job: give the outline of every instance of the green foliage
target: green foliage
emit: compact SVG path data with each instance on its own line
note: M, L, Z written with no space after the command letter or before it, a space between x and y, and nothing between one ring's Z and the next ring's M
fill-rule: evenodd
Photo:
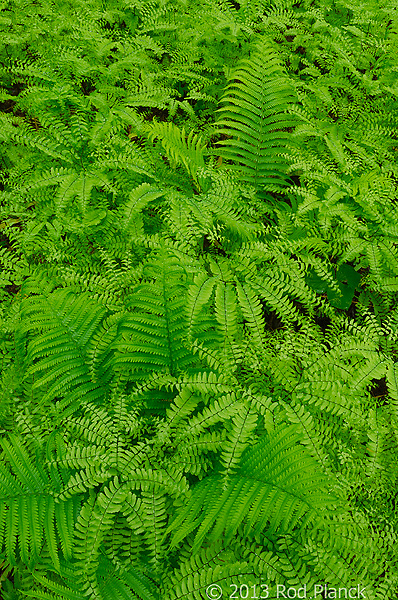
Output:
M224 595L277 598L277 585L311 590L321 582L330 588L361 587L370 600L393 600L398 586L397 535L398 355L397 148L397 5L373 2L192 0L27 2L3 1L0 13L0 267L0 530L1 598L8 600L202 599L220 588Z
M228 84L226 94L221 98L227 105L223 108L221 117L217 122L217 132L231 138L219 142L223 147L218 151L221 157L239 163L230 166L239 171L239 176L242 180L251 183L256 189L277 190L284 182L284 162L281 155L290 136L283 130L294 127L295 122L287 113L289 106L294 100L293 91L283 72L278 56L269 43L261 42L249 58L242 61L242 66L231 74L232 82Z
M195 486L191 499L179 514L177 519L170 524L170 530L174 532L172 546L176 544L200 522L192 552L198 550L205 536L212 529L212 539L218 539L224 532L226 544L231 541L242 523L245 523L245 533L255 534L265 530L269 536L278 530L282 534L293 529L299 524L300 529L311 523L311 528L318 509L333 502L333 498L323 494L321 491L326 482L319 472L317 463L310 455L306 455L294 442L299 441L300 436L294 434L294 427L281 426L252 448L247 450L241 460L238 472L231 478L223 490L222 478L218 476L210 476ZM240 431L247 427L247 434L252 433L249 419L240 419ZM199 518L200 510L204 510L204 514ZM227 514L232 515L228 521ZM317 490L317 494L311 493Z

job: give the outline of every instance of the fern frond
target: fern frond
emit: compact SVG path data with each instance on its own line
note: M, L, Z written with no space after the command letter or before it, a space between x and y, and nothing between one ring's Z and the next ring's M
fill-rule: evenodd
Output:
M99 589L97 576L98 560L100 545L105 534L112 525L114 518L114 514L120 510L128 491L125 483L120 484L116 476L107 487L102 488L102 492L96 496L95 501L91 500L83 506L76 524L75 535L74 553L77 560L77 572L82 580L82 585L86 595L90 595L94 599L103 600Z
M183 164L188 174L190 174L199 188L198 170L205 167L204 158L204 153L207 145L202 143L202 139L191 130L186 138L184 127L182 131L173 123L168 123L153 123L150 127L148 135L151 140L160 138L163 146L172 165Z
M222 332L224 338L227 342L232 340L237 333L237 323L236 296L234 290L231 284L226 284L223 282L219 282L216 288L215 299L215 310L216 318Z
M247 326L251 333L255 344L260 348L265 348L264 336L265 336L264 330L265 326L263 312L261 304L257 296L246 283L242 285L237 281L236 287L237 291L237 295L239 302L239 306L241 310Z
M203 309L209 301L215 285L218 280L214 277L210 277L210 279L206 273L200 273L195 278L193 282L188 289L188 294L186 308L188 319L188 332L191 337L195 325L197 324L199 316Z
M235 473L242 455L246 447L250 444L255 443L256 439L255 430L257 426L258 418L257 410L247 401L242 403L232 420L232 427L228 432L227 439L223 445L223 449L220 456L220 459L224 467L223 475L227 477Z
M175 375L178 370L186 368L195 361L193 356L183 341L186 329L186 321L184 317L186 287L185 280L185 271L176 260L164 252L158 260L147 264L146 271L149 277L154 279L153 283L142 283L131 296L130 303L133 310L124 320L120 330L125 340L120 339L116 344L118 352L115 356L114 363L117 369L128 367L141 378L146 374L159 370Z
M323 490L330 479L324 476L315 460L296 442L300 439L295 426L283 426L264 438L244 454L238 472L230 478L224 489L220 475L211 475L195 486L191 498L183 509L177 514L168 531L174 530L171 545L175 546L198 526L193 551L198 549L207 535L211 534L211 538L215 539L224 534L226 540L231 540L240 525L244 525L246 534L259 532L266 528L269 533L293 530L296 526L303 528L311 522L314 526L321 514L321 510L335 501L332 495Z
M141 211L148 203L162 195L163 191L154 187L147 183L143 183L133 190L129 195L129 200L123 207L123 217L121 223L121 228L124 233L128 233L131 227L134 226L136 232L138 229L136 221L138 221L142 229L142 220Z
M166 585L167 595L172 600L181 600L187 597L196 600L201 600L205 593L208 598L211 592L216 598L225 591L227 595L232 593L237 581L247 582L247 588L242 587L243 594L249 587L256 591L256 587L249 584L255 584L256 580L252 566L243 561L232 561L228 553L214 545L209 548L203 549L183 561L180 567L170 578ZM264 595L267 590L263 587ZM261 589L259 585L257 592Z
M85 600L85 595L79 590L75 589L71 589L71 587L66 587L63 583L59 583L39 573L34 573L34 581L40 585L40 589L33 590L33 589L24 592L24 596L30 598L34 598L38 600Z
M216 122L217 132L230 138L216 143L222 146L219 151L220 156L235 163L227 167L237 171L241 180L252 184L257 189L277 190L286 183L286 164L280 154L285 151L289 135L282 130L295 126L295 122L287 112L290 104L294 99L293 89L288 83L277 55L268 42L262 41L256 48L249 59L242 60L241 65L231 76L227 91L221 100L227 105L219 110L222 117Z
M104 392L98 384L93 384L91 380L87 357L88 348L91 338L98 328L105 315L105 309L92 301L84 294L77 298L68 290L57 290L45 296L32 296L24 301L22 309L22 329L30 331L39 330L39 335L28 343L28 358L30 365L26 375L40 374L34 384L35 389L50 385L43 397L43 402L54 399L55 397L68 395L70 402L79 394L81 398L85 393L87 400L102 397Z
M55 480L50 477L46 469L41 465L37 467L21 441L16 435L10 435L8 440L2 439L3 457L0 467L0 510L2 523L0 538L0 544L10 563L16 565L19 559L27 565L33 566L39 558L44 542L55 569L59 570L60 564L60 556L59 543L60 538L65 558L70 556L70 541L72 537L73 526L61 508L55 501L57 494L57 485Z

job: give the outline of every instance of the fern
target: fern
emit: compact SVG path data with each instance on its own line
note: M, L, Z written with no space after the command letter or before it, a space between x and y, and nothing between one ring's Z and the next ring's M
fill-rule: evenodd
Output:
M220 476L213 476L197 486L188 504L173 523L172 528L179 530L173 536L172 545L176 545L200 523L195 539L193 551L199 547L206 535L211 529L213 540L225 532L227 542L231 539L241 524L245 524L246 531L258 532L265 528L271 533L278 527L281 532L295 527L302 518L301 527L313 521L320 508L332 503L332 496L319 492L313 495L313 491L325 485L327 481L321 473L317 473L316 463L293 444L299 439L292 426L276 432L270 440L266 439L242 458L240 469L236 476L230 478L230 482L221 494L222 482ZM291 467L287 469L285 464L281 467L280 458L283 454ZM231 521L226 523L226 514L230 510L236 517ZM259 457L268 456L267 461L260 467ZM203 516L199 516L202 507L206 507Z
M394 6L323 1L233 2L218 0L85 3L51 4L7 2L1 14L0 168L0 355L2 374L0 381L0 514L1 596L5 599L203 598L215 584L228 594L278 597L277 585L310 590L321 581L336 588L363 585L373 598L393 599L397 586L397 342L398 337L396 223L396 19Z
M128 301L133 311L124 321L122 330L127 341L120 340L116 346L118 353L115 363L119 369L126 365L132 364L132 371L137 371L137 375L140 379L147 373L160 369L173 375L177 374L178 370L184 369L193 363L193 357L183 343L181 339L186 326L183 316L183 299L180 294L185 292L185 273L179 264L164 253L159 257L159 263L153 263L147 267L147 276L155 279L155 283L141 284Z
M234 164L229 167L237 170L241 179L252 184L258 190L276 190L287 182L284 173L284 161L280 156L289 138L283 130L294 126L294 121L287 114L287 110L294 97L287 81L283 76L282 67L276 54L267 44L261 43L253 52L250 60L242 61L242 66L231 75L232 82L227 86L227 92L221 99L228 104L221 109L222 113L221 117L217 122L217 132L232 138L217 143L223 146L218 150L221 157L241 164Z
M36 329L43 331L37 338L30 341L28 352L28 359L31 364L27 372L27 376L42 373L34 384L34 388L50 385L43 395L42 402L52 400L61 395L67 396L67 405L82 394L93 400L102 397L105 390L92 382L87 361L87 352L91 338L105 314L105 309L92 303L87 304L87 299L83 295L76 299L70 292L63 290L58 290L46 296L34 296L30 299L25 301L22 309L29 331Z
M73 526L69 516L71 504L58 505L54 502L58 486L55 478L51 477L42 466L36 467L20 440L17 436L10 436L9 440L2 440L3 453L2 476L2 535L1 544L3 549L9 558L10 563L15 566L21 560L32 567L38 562L44 539L53 564L58 570L60 566L60 553L58 540L61 540L63 553L66 558L71 558L70 547L62 541L70 540Z
M202 144L202 139L194 134L193 130L189 133L186 139L184 128L181 132L173 123L154 123L151 127L148 133L149 139L153 139L160 138L168 156L175 165L182 163L190 176L192 176L197 186L199 186L198 174L198 170L204 168L204 151L206 146Z

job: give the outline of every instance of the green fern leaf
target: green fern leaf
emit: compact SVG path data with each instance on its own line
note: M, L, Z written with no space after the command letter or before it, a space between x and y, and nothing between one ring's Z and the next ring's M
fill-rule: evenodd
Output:
M265 349L264 335L265 321L264 323L263 310L261 304L258 298L247 284L241 285L238 281L236 286L239 305L247 326L251 333L255 344L260 348Z
M44 540L55 569L59 569L60 565L58 534L63 539L67 538L71 539L70 523L58 518L60 514L55 505L56 487L56 482L52 481L43 466L37 467L20 440L16 435L10 435L9 440L4 439L0 442L4 452L0 466L0 512L2 524L0 538L0 546L6 554L11 564L16 564L18 555L26 565L33 566L41 554Z
M173 123L158 123L154 122L150 127L148 134L149 139L153 140L160 137L163 146L172 165L182 164L188 173L199 187L198 170L205 167L204 158L204 153L206 146L202 141L202 138L194 134L192 129L186 138L184 127L182 131Z
M320 510L335 501L332 495L323 490L331 480L324 476L317 463L302 446L296 445L300 438L295 426L281 426L250 449L246 449L237 475L231 476L224 489L221 475L213 475L206 478L193 489L192 496L186 505L177 515L167 531L175 531L171 542L172 548L198 526L193 551L196 552L207 535L211 532L211 538L216 539L224 533L226 540L231 540L240 525L244 524L246 535L259 533L266 528L268 533L292 531L296 527L304 528L310 522L314 527L321 514Z
M92 599L103 600L99 588L97 574L100 545L107 530L112 527L115 513L120 510L128 491L125 483L120 484L116 476L107 487L103 487L101 493L87 502L82 508L76 524L75 535L74 554L77 560L77 569L85 594L90 595Z
M134 309L124 320L120 331L125 340L119 339L115 346L118 352L115 356L114 362L115 368L122 369L125 373L129 367L132 372L136 372L135 378L140 379L155 371L162 371L175 375L178 370L183 370L195 362L193 355L183 341L186 334L185 303L186 290L185 277L185 272L177 260L165 252L161 252L159 259L146 265L146 274L155 280L151 283L142 283L130 297L130 306Z
M43 397L43 402L68 393L71 402L78 392L82 398L85 393L87 399L102 397L104 390L91 381L87 357L87 353L90 340L98 328L105 314L105 309L96 303L91 302L87 295L83 294L76 298L69 290L58 290L45 296L32 296L24 301L22 309L22 330L39 330L39 335L28 343L28 359L30 366L27 371L27 375L40 374L35 380L34 387L38 388L49 387Z
M134 221L138 219L142 223L142 218L140 215L141 211L148 203L162 195L163 191L156 188L147 183L143 183L132 191L129 195L129 200L123 208L122 232L123 231L127 232Z
M255 441L256 437L254 433L257 425L258 415L251 403L246 401L242 403L232 420L232 426L223 445L223 449L219 458L223 464L224 468L223 474L227 477L236 471L242 454L247 446Z
M222 100L227 105L219 109L221 117L216 124L216 131L230 138L216 143L222 146L219 151L220 156L235 163L227 167L237 171L240 180L253 184L257 190L277 190L286 184L286 164L281 155L285 151L289 135L282 129L294 127L296 121L286 113L294 98L293 90L284 74L279 58L270 44L264 41L258 44L250 59L243 59L239 68L230 76L232 81L227 87L227 91Z

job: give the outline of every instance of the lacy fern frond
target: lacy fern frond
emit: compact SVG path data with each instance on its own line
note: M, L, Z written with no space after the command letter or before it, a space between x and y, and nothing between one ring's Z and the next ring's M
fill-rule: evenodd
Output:
M186 326L184 311L186 288L186 275L184 270L175 259L163 251L157 261L147 264L145 270L146 277L153 281L139 285L131 296L129 302L132 311L124 318L120 331L125 340L119 339L116 345L118 352L114 360L115 368L119 369L124 367L128 369L140 379L146 374L159 370L173 375L193 364L195 360L184 341Z
M30 456L21 439L14 435L10 435L9 440L2 439L3 453L0 466L1 473L0 498L1 507L0 511L2 524L0 542L2 549L11 564L15 565L21 560L26 564L35 565L39 559L42 548L44 542L48 550L53 565L59 570L61 554L59 546L60 542L65 558L71 558L70 541L72 537L73 524L68 516L71 507L70 503L57 504L55 500L57 495L57 483L56 478L50 475L42 464L36 467L34 458Z

